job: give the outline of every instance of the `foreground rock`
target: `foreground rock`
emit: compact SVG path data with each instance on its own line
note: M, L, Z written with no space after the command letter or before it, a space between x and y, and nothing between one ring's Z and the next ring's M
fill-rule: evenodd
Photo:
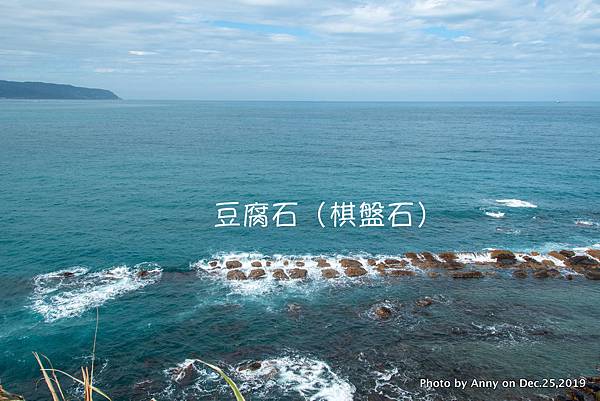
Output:
M266 274L265 270L263 269L254 269L250 271L249 276L250 279L255 279L253 280L265 278Z
M449 275L453 278L467 279L468 278L483 278L484 276L482 272L478 271L462 271L460 272L454 272Z
M22 396L10 393L4 389L2 385L0 385L0 401L22 401L25 399Z
M346 267L345 272L345 274L349 277L355 277L362 276L367 274L367 270L362 267L358 266L349 266L351 267Z
M375 310L375 315L379 318L383 320L386 320L392 317L392 310L389 308L385 306L378 306Z
M585 276L587 279L594 280L600 280L600 269L590 269L585 272Z
M289 278L289 277L285 272L283 269L275 269L273 272L272 276L277 280L288 280Z
M322 273L322 277L328 279L338 278L339 277L339 273L337 270L329 268L325 269L324 269L320 272Z
M318 259L317 260L317 267L321 268L325 267L329 267L331 266L330 263L327 262L327 260L320 258Z
M340 261L340 265L345 268L357 268L362 267L362 263L360 261L352 259L341 259Z
M230 280L246 280L247 278L245 273L240 270L232 270L227 273L227 279Z
M225 263L227 269L237 269L242 267L242 263L240 261L234 260L229 260L231 261L226 261L226 265Z
M516 258L515 254L511 251L507 250L495 250L490 253L491 258L496 260L497 265L500 266L511 265L516 263Z
M307 271L306 269L298 268L293 268L288 271L289 277L293 279L303 279L307 277Z

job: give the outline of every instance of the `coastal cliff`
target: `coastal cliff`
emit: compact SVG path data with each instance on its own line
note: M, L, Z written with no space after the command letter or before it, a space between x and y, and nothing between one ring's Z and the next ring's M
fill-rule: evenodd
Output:
M73 100L120 100L118 96L109 90L92 88L78 87L70 85L39 82L21 82L0 80L0 98L13 99L66 99Z

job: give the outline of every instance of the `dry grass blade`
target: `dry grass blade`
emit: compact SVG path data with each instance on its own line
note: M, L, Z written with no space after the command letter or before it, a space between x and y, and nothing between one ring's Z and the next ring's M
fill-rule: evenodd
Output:
M68 373L58 369L43 369L46 371L53 371L64 375L76 382L80 384L84 385L83 381L69 374ZM94 386L90 384L90 389L94 392L100 395L110 401L112 401L112 399L102 391Z
M198 361L207 366L219 374L227 383L232 390L236 398L236 401L245 401L245 400L239 389L233 380L226 375L223 371L223 370L216 366L206 362L198 359Z
M53 401L60 401L57 394L53 384L52 379L48 376L47 371L42 362L37 352L33 352L33 354L37 362L40 367L42 373L46 384L52 396ZM63 401L64 401L64 397L63 396Z

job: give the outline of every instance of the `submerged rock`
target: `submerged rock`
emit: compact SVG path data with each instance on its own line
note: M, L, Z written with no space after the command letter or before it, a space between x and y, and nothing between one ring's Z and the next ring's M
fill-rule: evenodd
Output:
M225 265L227 269L235 269L240 268L242 267L242 263L240 261L236 260L229 260L228 262L227 260Z
M349 259L345 258L340 260L340 265L345 268L358 268L362 267L362 263L360 261L353 259Z
M426 307L432 305L434 301L433 300L433 299L429 297L425 297L423 298L418 300L414 303L419 307Z
M600 280L600 269L596 269L598 268L594 269L589 269L585 272L585 276L587 279L594 280Z
M381 319L385 320L389 319L392 315L392 311L389 307L383 306L377 306L374 311L376 316Z
M443 260L447 262L452 262L457 260L457 255L453 252L444 252L437 255Z
M265 270L263 269L255 269L251 270L248 277L255 280L265 278L266 274Z
M437 272L429 272L427 273L428 277L432 278L436 278L440 276L441 274Z
M240 270L232 270L227 273L227 279L230 280L246 280L247 278L245 273Z
M277 280L288 280L289 278L289 276L287 275L283 269L275 269L272 274L273 278L274 278Z
M24 397L14 394L10 393L4 389L2 385L0 385L0 401L24 401Z
M258 361L252 361L250 362L244 363L238 367L238 371L251 371L251 372L259 370L262 366L262 363Z
M547 278L550 276L547 270L543 269L539 269L535 271L534 271L532 275L536 278Z
M321 268L325 267L329 267L331 266L329 262L327 262L327 260L320 258L318 259L317 260L317 267Z
M345 274L349 277L355 277L362 276L366 274L367 274L367 270L362 267L358 266L349 266L351 267L346 267L345 272Z
M454 272L449 275L453 278L459 278L463 279L468 278L483 278L484 276L482 272L478 271L463 271L461 272Z
M526 270L522 269L518 269L513 272L513 277L518 278L527 278L528 276L528 274Z
M303 279L307 277L307 271L306 269L298 268L293 268L288 271L289 277L293 279Z
M322 276L322 277L328 279L337 278L339 277L339 273L337 270L329 268L328 268L321 270Z

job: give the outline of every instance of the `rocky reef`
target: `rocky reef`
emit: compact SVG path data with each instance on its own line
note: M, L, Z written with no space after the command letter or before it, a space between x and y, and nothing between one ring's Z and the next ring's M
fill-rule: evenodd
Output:
M538 252L523 253L504 249L498 249L486 252L472 253L445 252L439 253L423 252L419 253L409 252L399 256L339 257L296 257L224 258L196 262L193 267L224 278L237 281L270 279L280 281L316 279L358 279L371 276L396 277L409 277L421 276L430 278L475 279L504 275L520 279L565 279L584 278L590 280L600 280L600 249L570 250L557 250L542 254Z

